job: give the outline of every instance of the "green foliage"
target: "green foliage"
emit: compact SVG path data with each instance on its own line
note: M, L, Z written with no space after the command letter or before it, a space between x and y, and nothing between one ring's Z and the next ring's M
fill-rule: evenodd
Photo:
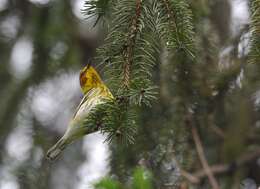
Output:
M152 189L151 178L151 176L149 172L142 168L136 168L133 175L132 181L130 186L121 186L123 185L113 179L109 178L105 178L100 181L94 185L95 189L127 189L125 188L134 189Z
M142 168L137 168L134 172L132 184L132 189L151 189L152 187L151 181L151 177L150 173Z
M258 0L252 0L250 4L251 6L251 19L250 28L252 37L251 38L251 49L249 53L249 58L248 60L249 64L247 67L248 73L246 73L248 76L248 81L247 85L251 87L254 86L253 89L254 90L258 90L256 89L259 84L259 76L260 66L259 64L260 58L260 13L259 8L260 10L260 1Z
M192 14L188 3L184 0L174 0L172 1L164 0L162 1L155 1L154 10L159 15L157 19L158 19L159 24L157 25L159 33L167 48L174 53L176 53L181 49L185 51L188 55L194 58L195 57L194 50L195 52L194 43L194 34L192 20Z
M93 129L98 129L103 133L108 133L107 138L106 140L110 142L114 139L118 139L121 143L128 144L128 143L132 144L134 141L134 136L136 132L136 115L134 111L125 106L125 103L121 103L117 101L107 101L103 104L101 104L94 109L91 113L87 119L85 125L90 128L94 125L98 126L97 127Z
M112 179L108 178L104 178L93 186L97 189L122 189L121 184L118 182Z
M88 19L94 17L96 17L96 22L95 20L94 26L98 23L101 18L104 18L108 16L109 10L110 1L113 1L111 0L91 0L89 1L85 1L84 8L82 10L83 14L88 17L86 18Z

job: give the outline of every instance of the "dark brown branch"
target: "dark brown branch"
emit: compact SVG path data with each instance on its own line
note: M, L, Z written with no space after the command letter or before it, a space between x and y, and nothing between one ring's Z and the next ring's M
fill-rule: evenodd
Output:
M136 8L135 15L133 19L130 27L130 31L128 37L128 41L126 46L126 50L123 53L123 55L125 59L124 72L123 85L127 88L129 87L130 75L130 68L132 63L133 55L133 50L135 43L136 35L137 35L139 19L141 14L141 4L142 0L136 0Z

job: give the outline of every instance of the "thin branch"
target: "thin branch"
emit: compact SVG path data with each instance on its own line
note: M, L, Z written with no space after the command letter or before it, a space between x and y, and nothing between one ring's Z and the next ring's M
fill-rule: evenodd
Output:
M180 172L182 176L186 178L189 182L194 183L199 183L200 182L199 178L196 177L190 173L182 169L179 163L175 157L174 158L176 162L178 168L179 167L180 168Z
M186 171L181 169L180 171L182 176L186 178L190 183L197 184L200 182L200 178L199 178L196 176Z
M214 176L211 170L205 157L205 155L203 147L197 130L196 127L192 126L191 128L192 130L192 134L195 144L200 161L207 176L211 185L212 185L213 189L218 189L220 188L215 177Z
M250 162L255 160L260 157L260 147L253 152L251 153L247 153L236 160L235 161L228 164L220 164L211 166L210 168L212 172L212 173L217 174L221 174L229 172L246 164ZM200 180L206 176L206 174L205 170L200 170L191 175Z
M260 157L260 148L257 148L254 152L251 153L247 153L239 158L233 162L226 164L219 164L211 166L208 168L211 170L212 174L217 175L224 174L232 171L253 161ZM195 173L190 173L184 170L181 170L181 174L191 183L196 184L200 183L200 181L206 177L207 177L207 173L206 173L205 169L201 169L203 170L196 171Z
M225 138L225 134L224 131L220 128L214 125L210 126L210 127L215 134L219 136L219 137L224 139Z

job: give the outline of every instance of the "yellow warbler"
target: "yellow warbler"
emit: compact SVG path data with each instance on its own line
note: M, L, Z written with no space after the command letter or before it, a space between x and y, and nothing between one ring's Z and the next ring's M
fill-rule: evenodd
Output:
M79 79L81 88L84 94L84 96L77 108L71 121L70 122L66 131L62 138L52 147L48 151L46 157L51 160L55 160L65 147L77 139L85 135L95 132L94 125L92 129L83 124L87 118L93 108L100 104L104 103L104 101L110 99L114 99L110 91L102 81L100 77L96 71L92 66L88 65L81 70Z

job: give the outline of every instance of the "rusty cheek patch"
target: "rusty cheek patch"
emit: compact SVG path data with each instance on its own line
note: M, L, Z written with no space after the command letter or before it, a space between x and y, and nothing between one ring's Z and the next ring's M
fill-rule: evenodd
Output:
M87 78L85 76L85 71L80 73L80 79L79 77L80 82L80 86L83 87L87 81Z
M86 77L82 77L80 80L80 84L82 88L83 87L87 81L87 78Z

